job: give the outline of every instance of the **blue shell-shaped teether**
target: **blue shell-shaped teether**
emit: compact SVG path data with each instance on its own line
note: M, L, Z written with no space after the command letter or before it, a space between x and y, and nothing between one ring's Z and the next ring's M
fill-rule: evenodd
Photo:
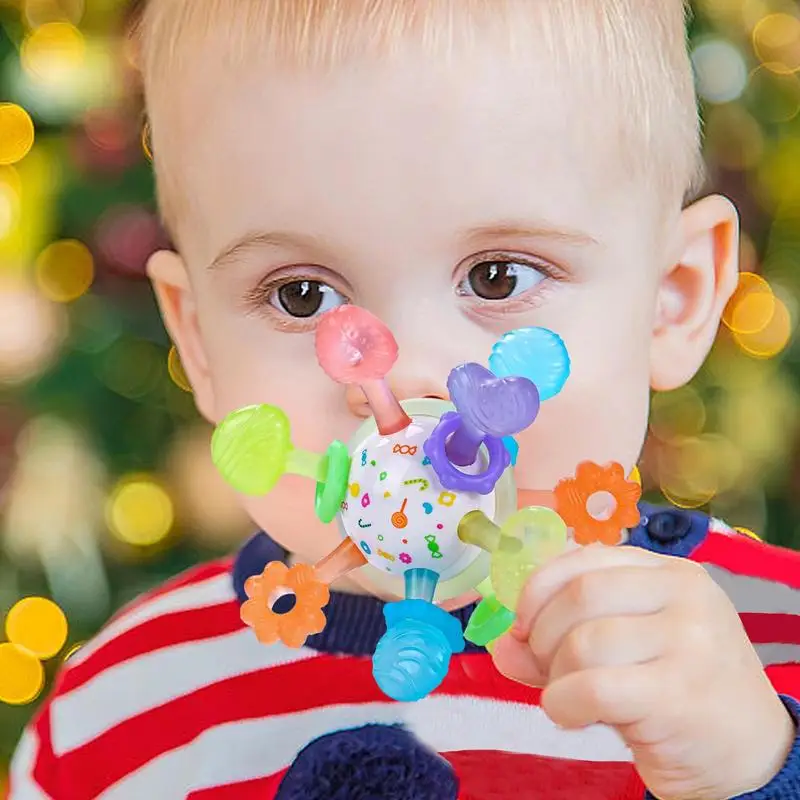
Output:
M464 644L461 626L455 618L425 600L406 600L385 605L384 612L387 624L387 631L378 643L373 658L373 675L379 687L388 697L401 702L412 702L424 698L440 685L447 673L452 653L463 651Z
M560 336L548 329L540 327L528 327L507 332L494 346L489 359L489 368L498 377L518 376L527 378L536 385L542 402L560 393L570 373L570 359L565 345Z

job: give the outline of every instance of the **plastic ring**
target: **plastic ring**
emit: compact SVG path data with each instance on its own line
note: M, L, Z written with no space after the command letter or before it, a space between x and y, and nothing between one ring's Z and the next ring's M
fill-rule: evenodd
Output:
M474 475L464 473L451 463L446 454L445 446L448 438L458 430L462 424L461 416L454 411L443 415L439 423L424 444L424 450L443 487L448 490L470 492L486 495L491 493L503 473L510 463L511 457L502 439L487 435L482 443L488 451L489 463L484 472Z
M325 481L317 481L315 496L315 511L319 519L326 524L332 521L340 509L346 494L351 463L350 455L345 444L338 440L334 440L327 449L323 462L326 472Z

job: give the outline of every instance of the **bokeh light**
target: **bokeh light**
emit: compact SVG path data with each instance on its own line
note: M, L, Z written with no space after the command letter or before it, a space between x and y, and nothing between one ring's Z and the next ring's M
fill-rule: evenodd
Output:
M142 207L130 205L120 205L109 209L101 218L96 226L95 239L99 254L109 267L125 275L145 277L146 261L154 251L166 243L157 217L150 211Z
M734 331L733 336L740 348L753 357L765 359L771 358L777 355L786 348L791 338L793 330L793 321L786 305L780 298L774 296L774 303L773 314L765 326L759 330L750 332Z
M173 344L169 350L168 361L168 371L171 378L178 387L187 392L192 392L192 387L184 368L177 349Z
M149 121L145 121L142 130L141 139L143 152L148 160L152 162L153 160L153 155L151 141L151 127Z
M17 170L12 166L0 166L0 241L11 235L18 226L21 219L21 184Z
M769 210L780 214L783 203L794 203L800 200L800 170L796 169L800 161L800 137L785 135L775 142L760 164L754 179L759 197Z
M252 522L236 498L235 492L222 478L212 461L210 444L211 432L208 425L195 423L185 427L174 436L170 444L166 465L166 475L176 506L176 514L193 541L229 551L252 529Z
M662 493L672 504L680 508L698 508L707 504L720 490L719 457L716 440L706 436L699 437L685 437L671 442L669 447L660 454L658 465L659 482Z
M53 658L63 647L68 635L68 623L63 611L53 601L40 597L29 597L21 600L12 607L6 618L6 635L10 641L42 660Z
M749 97L758 97L759 101L760 117L763 123L780 124L790 122L800 113L800 76L796 73L775 73L768 70L764 65L753 71L750 77L747 93Z
M24 280L0 278L0 384L16 385L29 381L45 370L55 357L67 333L67 321L60 306L49 301Z
M666 443L700 434L704 428L706 421L706 411L704 403L697 390L692 386L686 386L670 392L654 392L651 402L650 430L660 440Z
M58 21L46 23L33 30L23 42L20 57L21 64L30 77L38 81L52 85L71 79L74 74L82 68L86 57L86 42L80 30L70 23Z
M793 15L786 13L774 13L766 16L759 21L752 34L754 50L761 61L767 68L775 72L784 73L790 73L800 70L800 19Z
M712 103L728 103L740 97L747 83L748 77L748 69L741 52L729 42L722 39L712 38L698 44L692 52L692 62L694 67L698 94L704 99Z
M45 675L43 667L38 658L30 652L10 642L0 644L0 702L12 705L25 705L34 701L42 692L45 682Z
M776 299L768 282L761 276L755 273L741 272L737 286L723 313L722 321L732 332L746 335L753 334L765 329L775 313Z
M84 647L86 643L84 642L77 642L68 648L64 655L62 659L62 663L66 663Z
M737 171L749 170L758 164L763 157L765 145L764 137L760 123L743 107L737 104L710 107L706 117L705 135L708 146L713 147L718 154L718 164L727 169Z
M52 243L41 253L36 262L35 270L38 286L45 296L56 302L71 302L84 294L92 284L94 277L94 262L91 252L82 242L75 240L63 240Z
M160 384L166 371L164 367L164 350L153 343L141 340L119 339L106 350L97 366L98 376L108 387L121 396L131 399L141 399L155 390Z
M133 476L123 478L114 489L108 501L106 517L109 528L115 537L124 543L139 547L147 547L157 544L166 538L171 531L174 523L174 514L173 503L167 490L154 478L147 476Z
M25 109L13 103L0 103L0 165L10 165L18 162L26 156L33 146L35 137L35 131L32 119Z

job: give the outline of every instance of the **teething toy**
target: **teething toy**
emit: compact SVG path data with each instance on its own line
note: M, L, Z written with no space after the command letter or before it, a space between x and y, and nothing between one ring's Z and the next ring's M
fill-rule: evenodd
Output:
M380 688L393 699L408 701L426 696L444 680L452 654L464 649L460 623L436 604L478 588L486 597L475 616L494 625L512 619L517 596L527 573L566 543L566 527L556 513L542 508L517 511L516 490L509 467L518 447L513 437L535 422L541 403L559 393L570 373L565 345L555 333L537 327L508 332L493 348L488 368L473 362L452 369L447 384L453 403L426 398L398 402L385 378L398 358L397 342L384 324L362 308L346 304L321 316L315 337L318 364L335 382L360 386L372 412L347 445L337 440L321 455L294 448L286 413L272 405L256 405L234 411L215 429L211 453L220 472L237 491L255 496L268 493L284 473L300 474L316 482L315 511L324 523L336 520L343 542L316 565L268 564L261 575L248 579L241 614L261 642L297 647L324 628L329 583L355 569L368 570L373 585L402 600L385 604L386 631L373 656L373 674ZM286 594L295 596L294 608L281 615L274 604Z
M249 599L241 606L241 619L253 628L259 641L264 644L272 644L280 639L289 646L301 647L309 635L323 631L325 624L325 617L321 609L329 601L329 588L317 579L314 568L306 564L298 564L290 568L279 562L269 563L262 574L248 578L245 584L245 591ZM295 606L285 614L278 614L270 607L282 596L291 593L295 598Z
M466 515L459 524L458 533L460 539L475 545L491 554L490 586L483 589L484 598L470 619L466 635L471 642L485 646L504 633L511 627L520 594L526 581L535 568L546 563L565 550L567 543L567 526L556 512L548 508L530 507L515 512L500 528L478 510Z
M615 463L602 467L591 462L585 462L577 466L575 477L563 480L556 485L554 492L556 509L567 525L572 528L575 542L582 545L598 542L608 545L614 545L620 542L623 529L637 525L640 518L637 504L641 496L641 486L637 481L626 480L622 466Z

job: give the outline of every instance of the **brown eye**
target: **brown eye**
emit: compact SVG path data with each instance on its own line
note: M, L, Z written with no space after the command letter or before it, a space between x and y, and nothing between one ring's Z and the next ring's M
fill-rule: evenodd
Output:
M465 294L473 294L484 300L505 300L531 288L544 279L542 273L535 269L524 264L518 264L512 261L483 261L470 269L466 279Z
M345 298L330 286L321 282L310 280L296 280L284 284L277 289L273 304L290 316L297 318L309 318L329 310L346 302Z

